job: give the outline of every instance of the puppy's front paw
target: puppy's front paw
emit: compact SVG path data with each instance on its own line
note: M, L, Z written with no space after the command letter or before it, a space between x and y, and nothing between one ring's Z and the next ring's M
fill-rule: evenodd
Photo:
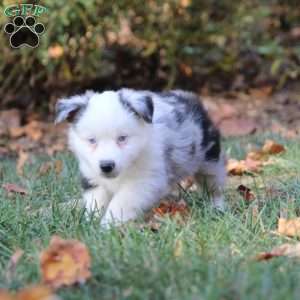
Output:
M97 188L93 190L87 191L83 194L83 197L84 205L88 214L92 214L95 213L99 215L103 215L109 202L109 199L106 192L102 189Z

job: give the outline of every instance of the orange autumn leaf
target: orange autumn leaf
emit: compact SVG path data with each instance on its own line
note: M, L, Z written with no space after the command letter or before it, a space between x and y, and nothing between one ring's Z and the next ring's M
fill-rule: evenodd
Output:
M76 240L65 240L57 236L53 236L47 249L42 252L40 258L40 264L43 281L47 284L54 288L58 288L65 285L68 286L77 283L84 283L91 275L90 270L91 264L91 260L89 252L86 246L82 243Z
M0 290L0 300L60 300L57 296L53 294L50 288L42 285L38 285L36 286L28 287L23 289L16 293L10 293L9 291L5 290Z
M232 175L236 175L240 176L248 172L260 172L262 167L266 165L270 162L269 156L273 154L277 154L285 151L285 147L271 140L266 140L264 145L262 149L251 151L247 154L245 159L243 160L229 159L227 163L227 170L228 174Z
M177 214L178 214L182 216L186 216L188 212L188 208L186 202L183 200L179 200L181 201L161 201L160 205L157 207L153 209L154 214L161 216L167 215L174 216Z
M283 218L279 218L278 223L278 233L284 235L293 237L297 236L298 238L300 235L300 218L287 219Z
M244 185L239 185L237 189L237 190L244 199L245 201L249 202L254 200L255 199L255 195L250 191L252 190Z
M59 298L55 295L52 292L50 288L42 285L37 285L39 286L34 286L26 288L23 289L16 294L15 300L58 300Z
M279 144L272 140L266 140L265 143L262 148L262 152L266 154L277 154L281 153L285 151L285 147L283 145Z
M227 170L228 174L232 175L236 175L239 176L244 174L247 170L247 168L245 164L245 161L239 161L235 159L229 159L227 163Z
M249 158L246 158L246 160L241 160L229 159L227 163L227 170L228 174L233 175L240 176L248 172L259 172L262 165L263 164L259 161L256 161Z
M268 260L275 257L285 256L288 257L300 257L300 244L299 242L295 244L289 244L287 243L274 248L269 252L263 252L259 254L256 256L256 260L260 261L264 260Z
M16 300L15 296L11 294L6 290L0 289L0 300Z
M25 126L25 129L26 135L34 141L38 141L42 138L43 134L42 127L42 123L34 120L30 122Z
M25 189L15 184L11 183L6 183L2 185L2 188L6 190L9 193L17 193L23 195L29 194L27 193L29 192Z

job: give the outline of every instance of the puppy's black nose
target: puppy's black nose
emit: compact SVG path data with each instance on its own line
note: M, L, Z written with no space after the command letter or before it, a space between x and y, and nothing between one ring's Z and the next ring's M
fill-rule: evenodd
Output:
M101 169L103 173L108 173L112 172L115 167L115 162L110 160L106 160L108 161L101 161L100 164L100 169Z

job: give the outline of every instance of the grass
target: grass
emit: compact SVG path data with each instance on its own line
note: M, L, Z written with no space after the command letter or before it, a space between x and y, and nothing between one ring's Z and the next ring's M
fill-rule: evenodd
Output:
M274 165L267 166L261 175L253 177L248 176L230 179L226 192L229 209L223 216L217 215L206 202L202 201L200 195L190 195L186 197L192 212L185 224L180 224L173 219L166 218L158 232L141 230L131 223L121 229L101 230L98 219L86 220L82 209L62 207L60 203L80 196L76 163L68 153L58 154L55 158L43 157L34 157L32 163L26 165L23 178L16 176L14 161L7 160L0 162L0 172L1 184L9 182L21 184L29 190L29 195L8 197L4 190L0 188L0 288L17 289L39 281L39 252L48 245L51 235L56 234L66 238L76 238L88 245L92 256L92 277L85 285L62 289L57 292L64 299L248 299L298 299L300 292L300 262L286 258L276 258L267 262L257 262L252 258L259 252L269 250L273 247L287 241L286 238L271 234L276 228L279 214L294 218L299 212L300 200L300 152L299 141L288 141L276 136L276 139L287 147L287 152L276 157ZM224 145L230 157L242 158L249 145L261 145L267 136L256 136L248 138L227 140ZM26 252L18 265L13 280L8 281L4 273L9 259L16 248L21 248ZM62 173L58 175L53 171L43 176L37 174L42 161L60 159L65 164ZM249 185L258 198L248 206L234 189L241 183ZM180 242L182 249L177 257L174 253ZM270 193L270 189L277 192Z

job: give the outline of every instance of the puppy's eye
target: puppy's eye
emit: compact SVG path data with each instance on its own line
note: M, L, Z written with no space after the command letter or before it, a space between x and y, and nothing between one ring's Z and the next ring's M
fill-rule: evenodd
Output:
M127 135L121 135L117 138L117 142L119 143L123 143L127 141L128 137Z
M94 145L98 144L97 143L96 139L94 138L89 138L88 140L89 144Z

